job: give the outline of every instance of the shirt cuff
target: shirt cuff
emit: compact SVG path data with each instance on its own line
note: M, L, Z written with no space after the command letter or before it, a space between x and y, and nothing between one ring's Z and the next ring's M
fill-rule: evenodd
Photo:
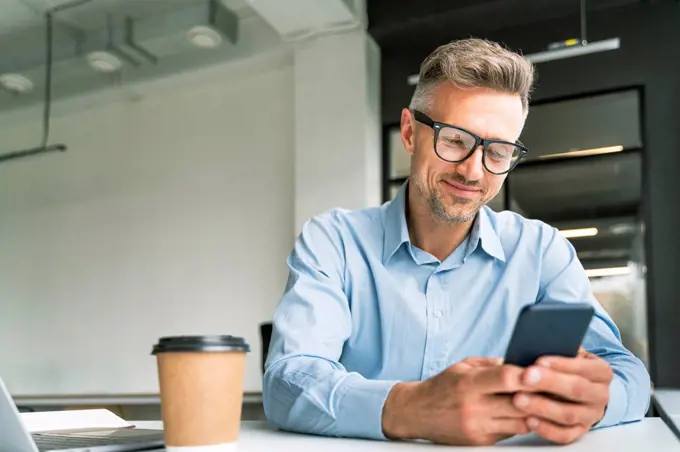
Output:
M616 425L624 419L627 409L628 400L626 387L621 379L616 374L610 384L608 404L603 417L599 422L592 427L594 429Z
M386 440L382 427L382 414L384 405L388 395L392 388L399 381L375 380L368 380L356 374L350 374L345 380L338 399L337 412L337 422L338 430L344 436L381 440Z

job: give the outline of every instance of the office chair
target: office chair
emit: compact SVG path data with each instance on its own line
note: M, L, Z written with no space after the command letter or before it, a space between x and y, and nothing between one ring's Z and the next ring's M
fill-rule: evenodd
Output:
M260 324L260 335L262 344L261 363L261 367L262 373L264 376L265 367L265 363L267 358L269 347L271 341L272 331L273 327L271 322L268 322Z

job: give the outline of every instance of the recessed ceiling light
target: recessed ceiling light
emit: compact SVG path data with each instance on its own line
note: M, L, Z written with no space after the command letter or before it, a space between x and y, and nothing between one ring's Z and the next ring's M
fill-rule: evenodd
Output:
M611 225L610 229L611 233L619 235L626 234L633 234L636 232L636 228L634 224L628 224L623 223L619 224Z
M575 150L553 154L543 155L538 158L545 159L568 157L579 157L612 153L622 152L624 148L622 145L616 145L612 146L609 146L597 148L580 150Z
M88 53L87 58L88 63L95 71L106 73L116 72L122 68L123 64L122 60L110 52L99 51Z
M222 36L213 28L206 26L194 26L187 33L187 40L197 47L209 49L218 47L222 42Z
M586 275L590 278L602 277L609 276L622 276L630 274L631 270L629 267L614 267L610 268L601 268L589 269L585 270Z
M20 94L25 94L33 91L34 85L32 81L26 77L20 74L12 73L9 73L0 75L0 85L5 89L13 93Z
M562 237L569 238L591 237L598 234L598 229L594 227L588 227L590 228L568 229L558 231L564 236Z

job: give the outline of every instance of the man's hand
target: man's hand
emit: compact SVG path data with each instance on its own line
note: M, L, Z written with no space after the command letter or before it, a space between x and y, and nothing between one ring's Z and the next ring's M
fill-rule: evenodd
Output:
M527 414L513 405L513 392L531 390L521 382L525 369L508 365L501 365L501 360L484 358L468 358L426 381L414 383L400 383L394 386L385 403L382 420L383 430L387 437L405 439L424 439L439 443L459 445L490 445L508 437L529 432L526 422Z
M523 383L531 388L530 392L518 392L514 397L514 405L527 414L527 426L534 432L540 436L553 442L565 444L574 442L589 431L591 427L602 419L609 397L609 386L614 374L608 363L595 355L581 350L576 358L546 357L539 359L536 365L528 368L523 377Z

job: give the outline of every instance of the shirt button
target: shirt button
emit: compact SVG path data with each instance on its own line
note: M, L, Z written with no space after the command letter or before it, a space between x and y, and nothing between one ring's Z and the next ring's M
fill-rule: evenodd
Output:
M441 318L442 314L441 311L436 311L434 314L436 318Z

